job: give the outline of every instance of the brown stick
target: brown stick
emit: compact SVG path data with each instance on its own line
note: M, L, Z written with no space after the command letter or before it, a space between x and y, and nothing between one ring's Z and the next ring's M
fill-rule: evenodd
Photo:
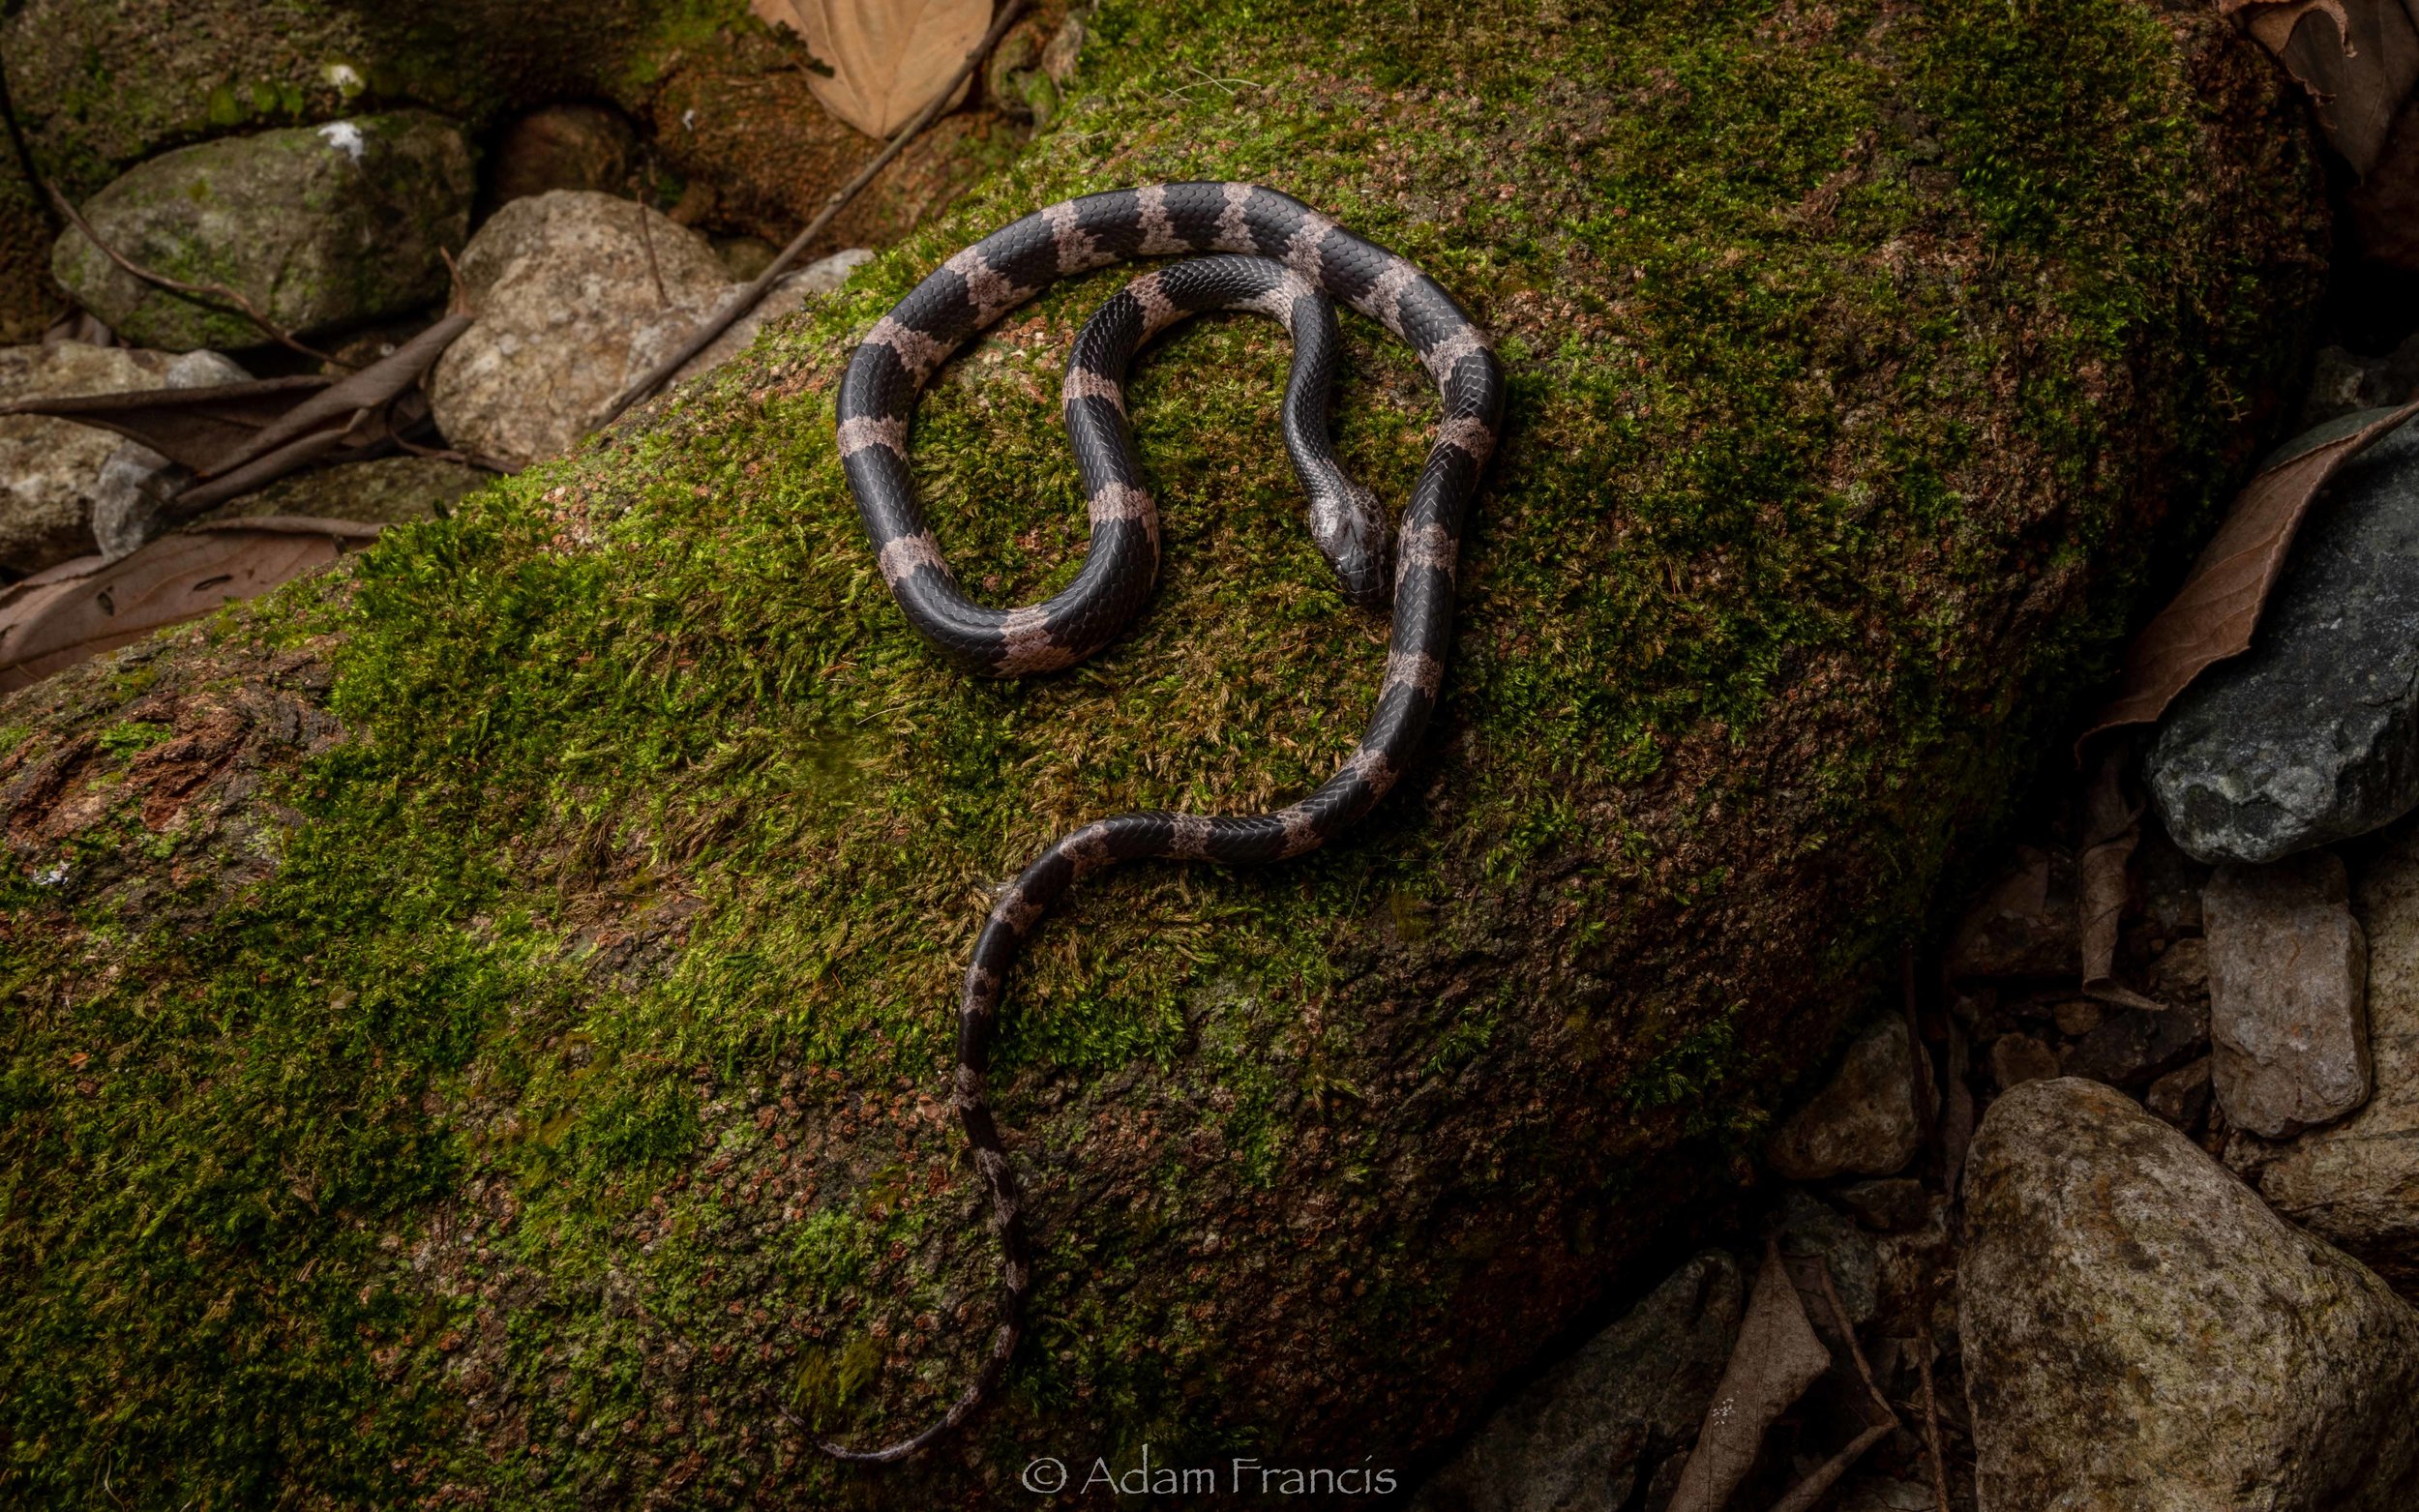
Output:
M858 193L946 107L960 85L972 75L983 58L1024 11L1026 0L1007 0L988 30L937 97L901 129L870 163L829 197L817 217L788 244L762 273L699 327L681 346L618 395L595 429L602 430L653 392L760 303L767 291Z
M657 296L659 309L668 308L670 301L661 274L648 218L648 207L642 203L637 203L639 224L651 281Z
M1877 1384L1860 1346L1853 1323L1846 1314L1829 1272L1827 1262L1818 1256L1815 1260L1817 1274L1825 1299L1848 1346L1853 1362L1870 1396L1888 1420L1887 1427L1899 1426L1896 1413Z
M1927 1323L1919 1336L1917 1358L1923 1396L1927 1455L1938 1512L1952 1512L1940 1439L1938 1414L1931 1366L1932 1338Z
M50 199L71 225L123 271L142 282L203 302L215 302L241 314L282 345L315 360L344 367L330 355L303 343L270 320L253 302L239 291L223 284L197 284L176 280L136 264L103 240L56 186L45 178L42 183Z
M1896 1422L1871 1426L1824 1465L1810 1473L1773 1507L1772 1512L1807 1512L1870 1447L1893 1431Z

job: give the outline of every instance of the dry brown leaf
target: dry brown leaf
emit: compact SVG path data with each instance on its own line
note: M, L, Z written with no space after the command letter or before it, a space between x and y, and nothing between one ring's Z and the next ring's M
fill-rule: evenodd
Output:
M1697 1442L1684 1469L1666 1512L1719 1512L1754 1462L1767 1428L1831 1366L1831 1356L1807 1319L1802 1301L1775 1244L1769 1245L1732 1354L1710 1406Z
M991 0L752 0L755 15L803 34L814 56L832 70L831 76L810 74L810 84L819 101L837 117L871 137L887 138L941 94L986 32L992 14Z
M2116 983L2112 973L2120 922L2131 892L2130 861L2138 842L2140 806L2127 798L2122 781L2135 756L2130 742L2116 742L2103 752L2101 765L2085 797L2084 843L2078 860L2077 909L2083 993L2092 998L2129 1008L2162 1009L2161 1003Z
M2286 558L2294 535L2316 496L2344 464L2419 412L2416 401L2352 432L2305 449L2262 470L2244 490L2175 598L2135 638L2126 652L2121 689L2076 744L2079 759L2084 744L2106 730L2155 722L2205 667L2248 650L2257 620Z
M2365 180L2387 147L2397 114L2419 79L2419 28L2399 0L2224 0L2220 11L2242 15L2249 32L2276 56L2313 98L2325 134L2357 174Z
M75 559L11 586L0 598L0 692L24 687L91 656L131 643L155 630L211 612L230 602L250 598L336 560L348 546L375 536L378 527L354 521L256 517L164 536L111 564L94 556Z

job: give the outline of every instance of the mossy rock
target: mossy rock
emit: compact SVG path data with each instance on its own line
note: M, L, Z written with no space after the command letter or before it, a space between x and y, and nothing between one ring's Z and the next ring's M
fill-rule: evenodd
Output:
M0 346L35 342L67 307L46 274L54 235L40 192L12 156L0 153Z
M151 159L105 187L81 210L99 242L127 259L189 284L235 289L282 330L310 333L404 314L441 295L448 282L444 253L465 242L475 183L468 144L456 125L424 111L399 111L193 145ZM78 228L60 237L52 257L52 275L82 306L130 341L172 352L254 345L265 339L258 325L231 302L197 300L133 277Z
M942 222L603 441L397 530L339 572L95 663L0 704L12 1001L0 1167L1 1487L22 1504L79 1505L104 1479L142 1503L1027 1505L1026 1462L1198 1465L1416 1468L1547 1340L1608 1295L1650 1233L1753 1146L1785 1086L1888 976L1942 873L2110 661L2155 570L2173 574L2278 415L2323 271L2324 213L2299 104L2206 9L2123 0L1433 6L1274 0L1245 8L1107 7L1060 125ZM1382 673L1382 628L1346 609L1308 540L1275 427L1285 343L1247 316L1194 323L1149 360L1132 392L1140 447L1167 517L1167 569L1140 623L1088 667L1009 686L961 677L913 639L865 551L831 443L833 389L855 337L949 251L1038 204L1111 185L1210 176L1273 184L1417 259L1495 329L1513 382L1508 439L1476 513L1445 708L1414 778L1333 849L1258 872L1140 867L1085 885L1011 981L996 1091L1038 1231L1033 1324L995 1410L920 1464L872 1474L821 1461L809 1430L862 1441L917 1428L965 1383L989 1335L997 1256L941 1098L956 982L991 886L1074 822L1134 806L1243 812L1309 787L1350 748ZM1084 509L1057 418L1057 364L1114 272L1053 292L943 375L924 403L913 450L943 547L995 603L1029 600L1077 570ZM1386 495L1405 492L1435 417L1414 359L1356 318L1338 411L1345 455Z
M0 51L36 164L79 201L138 163L193 142L403 106L428 107L485 133L520 110L560 101L609 101L650 127L662 162L675 177L659 190L702 189L690 203L710 224L786 241L878 147L812 101L802 42L753 17L746 0L599 0L574 7L517 0L24 0L0 9ZM1013 151L1019 138L994 112L980 108L948 116L886 169L834 224L822 250L889 243ZM38 265L16 267L0 234L0 319L13 303L37 304L48 291ZM0 233L22 220L0 169Z

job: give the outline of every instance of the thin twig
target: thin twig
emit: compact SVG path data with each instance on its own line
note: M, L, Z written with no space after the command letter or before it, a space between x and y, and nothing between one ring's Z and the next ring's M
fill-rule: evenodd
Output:
M1918 1342L1917 1359L1922 1389L1927 1455L1938 1512L1952 1512L1940 1438L1938 1414L1931 1365L1932 1338L1927 1322L1922 1328Z
M237 290L223 284L197 284L176 280L135 263L105 243L52 182L44 178L43 185L52 202L71 224L114 264L137 280L200 302L216 302L244 316L279 343L305 356L349 370L350 366L304 343L270 320L250 299Z
M662 277L655 248L652 238L648 208L643 202L635 202L643 248L651 280L658 299L658 310L669 307L670 301Z
M1027 0L1007 0L987 32L941 92L892 137L886 146L851 179L832 194L813 221L793 238L760 275L703 323L679 347L617 396L595 429L609 426L634 404L647 397L760 303L775 282L862 189L947 106L959 86L974 74L981 61L1021 14Z
M1810 1473L1773 1507L1771 1512L1807 1512L1871 1446L1892 1432L1895 1424L1879 1424L1869 1428L1825 1464Z
M1897 1426L1899 1421L1894 1408L1878 1386L1860 1346L1855 1329L1844 1309L1829 1272L1827 1261L1817 1255L1815 1259L1816 1272L1823 1293L1835 1319L1846 1342L1858 1373L1874 1402L1889 1420L1889 1426Z

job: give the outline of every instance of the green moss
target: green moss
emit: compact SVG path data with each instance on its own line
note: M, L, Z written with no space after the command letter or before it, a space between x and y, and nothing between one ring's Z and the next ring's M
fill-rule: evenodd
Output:
M989 887L1075 822L1127 807L1250 811L1312 786L1349 747L1380 680L1383 628L1347 611L1308 544L1274 427L1286 352L1265 322L1200 321L1152 355L1132 390L1137 438L1166 519L1167 568L1138 624L1086 669L1004 687L951 672L908 634L868 557L830 445L832 382L852 338L955 247L1038 203L1110 185L1208 176L1270 182L1418 259L1497 329L1513 375L1511 438L1475 519L1447 712L1412 784L1344 845L1264 873L1142 868L1091 886L1041 936L1011 990L998 1077L1044 1206L1035 1329L985 1441L1003 1465L1042 1420L1097 1447L1285 1443L1236 1404L1312 1402L1393 1454L1458 1408L1337 1405L1249 1329L1314 1326L1352 1372L1472 1400L1638 1238L1649 1158L1684 1138L1743 1139L1772 1084L1850 1005L2072 683L2105 660L2144 550L2143 497L2190 517L2225 487L2218 396L2272 384L2303 284L2252 277L2274 244L2227 242L2200 131L2160 28L2125 0L2013 16L2004 0L1950 0L1878 30L1873 6L1605 4L1571 21L1370 2L1107 10L1060 126L962 207L641 425L388 535L345 572L228 614L96 700L233 697L192 667L242 654L328 660L343 739L261 778L284 819L233 837L156 818L127 734L60 881L11 874L0 1229L3 1490L26 1504L76 1505L104 1479L164 1506L464 1497L508 1506L876 1496L809 1459L789 1420L865 1438L954 1394L983 1338L992 1256L940 1105L956 983ZM1045 593L1078 569L1083 517L1052 372L1114 275L1052 292L941 379L918 415L915 461L942 547L992 603ZM1418 472L1433 415L1417 364L1356 319L1337 418L1347 460L1389 498ZM2282 197L2308 165L2287 153L2253 177ZM108 703L105 730L157 723Z

